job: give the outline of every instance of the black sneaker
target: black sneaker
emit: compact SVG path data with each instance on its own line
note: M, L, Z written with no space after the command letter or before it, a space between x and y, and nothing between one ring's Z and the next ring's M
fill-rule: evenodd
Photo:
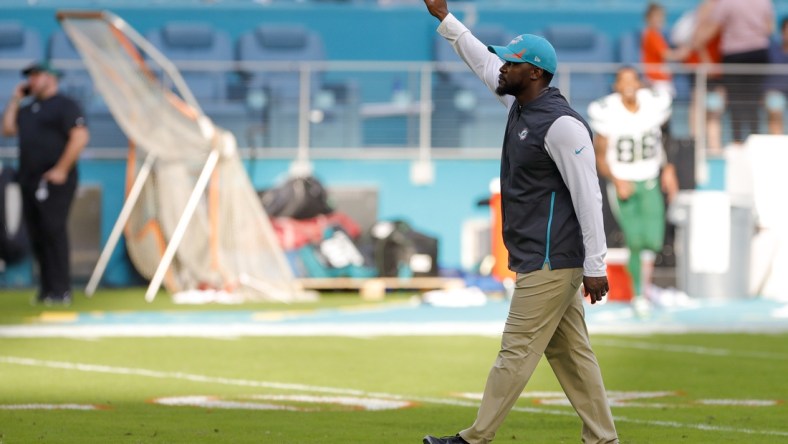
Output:
M457 435L453 436L448 436L439 438L429 435L425 436L423 440L423 444L470 444L462 438L458 433Z
M50 293L40 300L44 305L49 306L59 305L64 306L70 306L72 301L72 297L71 292L67 291L59 294Z
M43 304L46 298L46 294L42 291L38 291L29 301L30 305L34 306L39 304Z

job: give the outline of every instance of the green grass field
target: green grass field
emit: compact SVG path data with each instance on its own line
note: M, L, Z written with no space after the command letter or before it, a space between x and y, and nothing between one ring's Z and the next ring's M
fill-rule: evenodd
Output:
M253 337L230 339L178 338L107 338L84 340L56 338L0 338L0 443L420 443L424 434L452 434L472 422L485 379L498 349L498 337L459 336L455 337ZM788 443L788 408L782 401L788 399L788 335L745 334L641 336L592 336L604 374L622 443ZM526 393L500 430L496 442L547 443L580 443L580 421L557 393L561 389L544 359L526 388ZM147 306L139 289L104 293L92 301L79 297L73 307L53 311L198 310L205 308L174 306L164 297ZM27 305L27 292L0 293L0 324L28 323L50 309ZM330 295L308 308L362 304L356 296ZM253 306L210 306L211 310L282 310L281 306L261 304ZM44 410L44 404L61 409Z

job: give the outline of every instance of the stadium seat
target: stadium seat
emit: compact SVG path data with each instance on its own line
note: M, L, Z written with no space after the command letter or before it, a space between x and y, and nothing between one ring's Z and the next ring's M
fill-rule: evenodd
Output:
M641 63L641 30L633 30L631 31L625 32L619 37L618 44L618 61L624 64L631 65L635 65Z
M60 80L60 91L79 101L83 106L87 106L90 102L95 92L92 80L88 72L84 68L74 69L69 68L61 70L63 74ZM80 60L80 57L75 47L64 31L58 30L52 34L49 41L48 56L56 65L58 61L74 62Z
M489 89L473 73L466 69L459 71L454 70L450 71L442 70L438 69L439 75L447 77L451 83L460 88L467 89L486 96L490 95ZM513 33L498 25L490 24L488 25L477 25L470 30L480 41L486 45L507 45L515 35ZM438 35L435 38L435 56L434 58L436 62L460 62L461 60L452 47L442 36Z
M543 31L543 36L553 44L557 54L559 71L554 80L554 85L558 87L561 83L562 72L566 70L567 63L608 63L615 62L615 56L612 45L607 35L599 31L593 25L577 24L561 24L546 27ZM573 72L570 75L571 86L569 91L562 91L569 99L575 109L585 116L587 105L592 101L611 92L613 74Z
M146 35L147 40L159 49L163 55L173 62L205 114L211 118L216 124L234 133L239 143L243 140L248 124L243 103L231 100L230 93L234 59L232 42L228 32L218 29L210 23L194 22L168 22L160 28L149 31ZM183 62L199 63L203 62L211 64L198 68L183 66Z
M507 111L483 82L466 67L460 71L437 68L438 80L434 92L434 97L437 107L451 112L433 113L433 145L437 147L476 147L497 146L505 125ZM515 35L503 27L493 24L479 24L470 30L483 44L507 45ZM460 62L461 60L452 47L442 36L436 35L434 43L434 57L436 62ZM449 131L448 128L459 128L459 131Z
M226 99L228 95L227 69L189 69L178 66L180 62L192 62L196 61L215 62L224 62L229 65L233 60L233 54L231 41L227 32L215 28L211 25L206 23L191 23L171 22L158 29L148 32L146 36L147 40L159 49L163 55L175 64L195 97L200 103L222 101Z
M10 62L5 69L0 69L0 107L5 107L16 85L23 81L20 70L31 63L43 59L43 49L38 31L25 27L20 21L0 21L0 59ZM6 138L0 135L0 146L16 146L16 138Z
M321 61L326 59L322 38L314 32L301 25L261 25L255 29L247 32L240 37L238 47L238 57L239 61L274 62L298 62ZM245 72L250 76L247 85L251 88L263 88L288 99L297 99L299 95L299 77L289 70L285 71L274 71L253 70ZM313 91L319 88L321 75L318 73L313 75L311 87Z
M295 69L297 62L320 62L326 59L322 38L316 33L301 25L265 24L242 34L238 40L237 56L245 82L247 101L251 113L262 122L263 142L257 145L280 147L293 147L297 145L298 135L298 105L300 94L300 74ZM310 79L310 87L312 110L322 118L312 120L310 145L314 147L324 146L343 147L360 145L360 138L357 87L352 83L329 84L325 82L321 72L313 72ZM244 62L287 62L295 65L291 69L283 70L267 70Z

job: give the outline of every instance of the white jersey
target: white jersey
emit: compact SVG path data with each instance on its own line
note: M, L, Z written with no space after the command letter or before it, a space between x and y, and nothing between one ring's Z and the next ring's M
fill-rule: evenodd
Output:
M616 92L593 102L589 105L588 112L590 119L589 123L594 131L608 140L606 159L612 175L619 179L631 181L644 181L658 177L660 169L665 160L665 151L663 146L661 126L668 120L671 114L671 97L667 92L648 89L639 89L636 94L638 109L635 113L625 108L620 95Z

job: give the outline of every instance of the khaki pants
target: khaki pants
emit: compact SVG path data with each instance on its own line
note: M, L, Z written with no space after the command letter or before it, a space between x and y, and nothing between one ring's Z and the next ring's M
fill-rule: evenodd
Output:
M460 432L461 437L472 444L489 443L520 395L544 353L565 393L583 422L582 439L585 444L598 444L619 443L603 383L600 369L590 345L584 317L583 301L578 292L584 272L581 268L554 270L545 269L525 274L518 274L516 285L498 356L489 374L476 421L471 427Z

